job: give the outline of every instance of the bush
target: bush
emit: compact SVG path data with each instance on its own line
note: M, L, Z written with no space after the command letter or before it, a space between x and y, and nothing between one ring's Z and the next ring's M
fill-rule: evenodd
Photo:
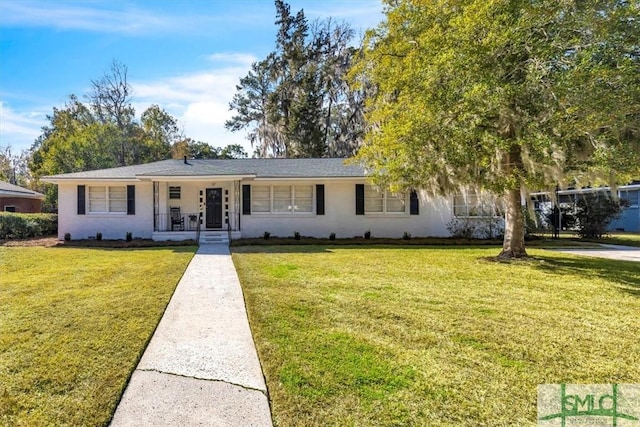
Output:
M545 220L548 225L553 229L557 228L560 225L562 230L569 230L575 228L577 221L577 217L571 208L565 206L561 206L560 208L561 220L560 218L561 224L558 223L558 213L555 207L545 214Z
M71 241L71 234L67 232L64 236L64 240L68 242L69 241Z
M402 237L403 240L410 240L411 238L411 234L407 232L404 232L403 236Z
M294 239L297 240L301 240L301 236L299 232L295 231L294 234Z
M329 240L334 241L336 239L336 235L333 231L331 234L330 232L329 239Z
M269 240L271 235L270 232L266 231L265 231L263 235L264 240Z
M133 237L131 232L127 232L126 235L126 241L128 242L132 241L132 239Z
M601 238L606 232L607 225L621 214L623 207L627 205L627 202L622 200L617 201L610 198L608 195L595 193L582 195L576 202L577 234L583 238Z
M371 230L370 232L369 230L364 233L364 239L369 240L371 237Z
M0 239L21 239L25 238L47 236L57 234L58 226L56 214L30 214L18 213L0 212Z
M474 237L477 227L475 223L468 218L462 218L455 217L446 226L448 230L452 237L459 238L465 238L470 239Z

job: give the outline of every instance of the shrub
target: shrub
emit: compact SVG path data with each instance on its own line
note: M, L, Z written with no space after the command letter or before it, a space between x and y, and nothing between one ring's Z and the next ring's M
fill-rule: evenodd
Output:
M294 239L297 240L301 240L301 236L299 232L297 231L295 231L294 234Z
M601 238L606 232L607 225L614 219L619 216L622 211L623 207L627 205L627 201L621 201L611 199L608 195L595 193L582 195L576 202L577 233L583 238Z
M546 222L551 228L555 229L560 225L563 230L569 230L575 228L577 222L577 218L573 211L570 207L562 206L560 208L561 220L560 218L561 224L558 224L558 213L556 208L551 209L550 211L546 213L544 218Z
M127 232L126 235L126 241L128 242L132 241L132 239L133 237L131 232Z
M484 217L476 226L476 237L479 237L483 239L504 239L504 223L501 217ZM525 229L526 227L526 218L525 220Z
M447 225L447 229L452 237L459 238L473 238L476 231L476 224L468 218L462 218L454 217Z
M270 232L266 231L265 231L263 235L264 240L269 240L271 235Z
M53 214L32 214L18 213L0 212L0 239L17 239L55 235L57 232L57 215Z
M96 239L97 241L101 241L102 239L102 234L101 232L97 232L96 235Z
M410 240L411 238L411 234L405 231L403 234L402 239L405 240Z
M371 237L371 232L372 231L368 230L364 233L364 239L365 239L369 240Z
M336 235L333 231L331 234L330 232L329 239L329 240L334 241L336 239Z
M64 240L68 242L69 241L71 241L71 234L67 232L64 236Z

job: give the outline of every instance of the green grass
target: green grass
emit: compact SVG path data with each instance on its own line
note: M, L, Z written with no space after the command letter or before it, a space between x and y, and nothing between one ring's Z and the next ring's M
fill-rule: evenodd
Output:
M601 243L623 245L640 247L640 233L612 233L605 236L601 239L594 239L592 240L588 239L584 240Z
M505 264L485 259L498 254L498 248L277 246L279 247L235 247L233 257L243 286L252 328L266 378L275 422L279 426L421 425L468 426L536 425L536 386L547 383L636 383L640 377L640 263L586 258L534 249L528 251L538 259Z
M97 249L26 247L0 247L0 425L35 426L107 425L126 383L154 330L179 280L194 252L194 248L128 249Z

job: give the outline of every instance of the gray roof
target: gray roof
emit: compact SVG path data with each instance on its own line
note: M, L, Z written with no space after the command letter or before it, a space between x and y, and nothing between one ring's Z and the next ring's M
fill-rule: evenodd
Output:
M0 195L7 196L15 197L36 198L44 198L44 195L38 192L34 191L12 184L8 182L0 181Z
M85 179L133 179L147 177L184 177L241 176L254 176L258 178L329 178L352 177L365 177L365 170L358 165L345 164L346 159L336 158L294 159L268 158L246 159L186 160L167 160L145 164L90 171L70 173L50 176L43 178L49 181Z

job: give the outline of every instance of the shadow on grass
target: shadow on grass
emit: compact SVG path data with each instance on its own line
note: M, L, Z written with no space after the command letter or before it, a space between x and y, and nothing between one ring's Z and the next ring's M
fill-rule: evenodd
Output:
M545 262L535 264L535 268L545 272L559 275L576 274L590 278L595 277L607 280L618 284L617 289L640 298L640 263L632 261L612 260L599 258L579 257L552 257L539 255L534 258Z

